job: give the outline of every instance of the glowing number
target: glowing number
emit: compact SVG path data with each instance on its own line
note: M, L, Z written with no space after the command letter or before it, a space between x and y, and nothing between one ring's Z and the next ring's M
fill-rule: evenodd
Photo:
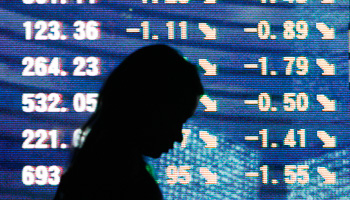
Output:
M90 57L86 58L82 57L77 57L73 60L73 64L78 66L74 69L73 75L76 76L96 76L100 74L100 61L98 58L94 57ZM88 69L87 68L84 72L84 68L87 67Z
M167 167L166 172L167 176L171 179L167 179L167 183L169 184L173 184L177 183L178 174L177 167L172 165L171 165Z
M302 112L307 110L309 106L309 104L308 97L306 93L299 93L297 96L296 93L285 93L284 96L284 110L289 112L294 111L297 107L297 110ZM296 101L294 98L296 95Z
M259 110L265 112L270 110L271 104L271 99L269 94L267 93L261 93L258 98L258 104Z
M35 137L34 131L30 129L27 129L22 132L22 136L23 138L27 138L24 142L22 146L23 149L31 149L35 148L34 144L32 144L33 139L34 141L34 135Z
M300 71L296 71L297 74L300 75L307 75L308 73L309 66L308 59L305 57L298 57L296 60L296 65L299 70Z
M76 29L76 33L73 34L74 39L79 40L86 40L84 39L92 40L96 40L100 38L100 27L99 29L100 24L98 22L94 21L90 21L86 22L82 21L76 21L73 25L74 27L78 27Z
M294 147L296 144L295 138L294 136L295 132L294 129L290 129L288 132L288 133L284 139L284 145L289 145L287 146Z
M39 166L35 167L31 166L25 166L22 171L22 180L23 184L28 186L36 184L41 186L44 185L58 185L60 181L60 175L62 172L62 168L58 166L49 166L51 167L43 166Z
M309 169L309 166L307 165L297 165L299 166L293 165L287 165L285 166L284 175L286 176L284 179L286 183L291 184L297 183L295 182L297 181L301 184L305 184L309 182L309 174L307 170ZM296 172L294 171L297 170Z
M284 25L284 30L283 34L284 38L290 40L295 39L295 37L299 39L306 39L308 36L308 26L307 22L302 20L295 23L293 21L287 20L289 21L285 21L283 27Z
M42 149L53 148L57 148L58 144L58 139L57 130L53 130L49 131L43 129L39 129L35 131L30 129L27 129L22 132L22 137L25 138L26 138L22 146L23 149ZM47 144L46 143L49 138L51 141L51 145ZM38 138L37 142L34 145L33 143L35 139L33 138Z
M268 131L267 129L263 129L259 131L259 134L262 135L262 146L263 148L267 148L268 146Z
M45 143L48 138L48 134L47 131L43 129L40 129L35 132L35 137L38 138L36 145L35 143L35 148L38 149L46 149L50 147L48 146L50 145L46 144Z
M62 63L60 58L54 57L49 66L48 63L50 62L49 58L43 57L34 58L32 57L25 57L22 61L22 65L26 65L22 73L22 76L46 76L50 74L52 74L56 76L60 74L61 72L61 63Z
M258 61L261 63L261 74L263 75L267 75L267 64L268 60L267 62L267 57L261 57L261 59L260 57Z
M50 176L48 178L48 184L51 185L58 185L60 181L60 175L62 172L62 168L57 166L51 166L48 169L49 174L50 172Z
M22 183L25 185L33 185L35 182L35 178L34 171L35 173L35 168L31 166L25 166L22 171Z
M166 23L166 25L168 28L168 39L175 39L175 23L174 21L170 21ZM179 26L181 29L181 34L180 38L183 39L187 39L188 36L187 31L187 21L181 21L183 22L179 22Z
M84 111L90 112L94 112L97 106L97 100L98 94L96 93L86 93L88 94L82 93L76 93L73 98L73 106L75 111L78 112L86 112Z
M266 165L262 165L264 166L260 167L260 171L262 171L262 180L263 184L267 184L268 182L268 166Z
M174 25L174 21L170 21L166 23L166 25L168 28L168 39L174 39L175 37Z
M182 184L186 184L190 183L191 179L191 177L190 173L186 170L190 170L190 166L180 166L179 169L175 166L171 165L167 167L166 171L167 175L170 179L167 179L168 184L175 184L178 182ZM179 178L179 176L181 176L184 178Z
M287 146L294 147L296 145L295 136L295 131L294 129L290 129L284 140L284 145L289 145ZM305 129L301 129L297 131L298 136L299 134L300 139L299 144L300 142L300 147L304 148L306 146L305 133Z
M299 39L306 39L308 36L308 25L306 21L298 21L296 24L296 31L299 33L295 36Z
M258 27L258 35L260 39L264 39L265 40L269 38L270 34L270 25L268 21L263 20L259 22Z
M142 30L143 34L143 39L147 40L148 38L149 40L149 22L147 21L143 21L141 24L142 28L143 26L143 32Z
M41 93L37 93L39 94L23 94L22 97L22 105L23 103L22 110L25 112L60 112L61 110L62 109L56 107L61 101L62 97L60 94L56 93L47 94ZM53 101L50 104L49 101Z
M37 177L36 183L39 185L46 185L48 180L48 171L46 166L39 166L37 167L36 168L35 173L36 179Z

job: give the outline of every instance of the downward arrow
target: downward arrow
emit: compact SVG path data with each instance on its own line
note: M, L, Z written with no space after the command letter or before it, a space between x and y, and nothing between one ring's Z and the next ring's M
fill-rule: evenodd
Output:
M212 173L208 168L202 167L200 169L200 174L206 179L206 183L204 184L217 184L217 173Z
M216 100L212 100L206 95L202 95L201 99L200 100L200 101L206 108L205 112L216 112L217 110L217 105Z
M332 172L329 172L327 168L323 167L318 167L317 169L318 173L326 180L322 183L325 184L335 184L336 182L336 172L330 173Z
M216 136L212 136L206 131L199 131L199 135L200 137L206 144L205 148L216 148L218 144L217 142L217 138Z
M324 71L322 74L323 75L335 75L335 66L334 64L330 64L324 59L317 59L316 62L319 67Z
M216 40L216 28L211 29L209 25L206 23L199 23L199 29L206 35L204 39L207 40Z
M207 72L203 75L210 76L216 76L217 74L217 66L216 64L212 64L206 59L199 59L199 65Z
M324 23L316 23L316 26L317 28L323 35L322 39L325 40L331 40L335 39L335 30L334 28L330 28Z
M335 136L331 137L326 131L317 131L317 135L321 140L324 143L323 148L335 148L336 146L336 138Z
M331 112L336 110L335 104L336 106L336 101L334 100L330 100L324 95L317 95L317 99L319 102L324 108L322 111L327 112Z

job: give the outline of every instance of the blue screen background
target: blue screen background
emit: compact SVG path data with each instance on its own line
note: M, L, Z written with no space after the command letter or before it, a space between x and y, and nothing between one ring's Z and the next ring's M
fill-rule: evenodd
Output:
M70 149L22 149L23 141L22 132L26 129L60 130L61 143L71 144L74 131L82 125L92 113L86 112L75 112L72 107L73 96L77 93L97 93L109 74L128 55L137 49L147 45L160 43L169 45L180 51L190 62L199 66L201 79L207 96L216 103L217 112L206 112L206 105L200 103L195 114L182 128L191 130L186 147L176 144L174 149L158 159L145 158L152 167L165 199L349 199L350 142L349 125L349 51L348 47L349 1L339 0L332 4L322 4L320 0L299 4L279 1L275 4L263 4L259 1L251 0L240 1L218 0L216 4L204 4L202 0L193 0L186 4L165 4L163 0L156 4L144 4L140 1L107 0L94 4L40 5L36 4L26 5L17 0L2 0L0 4L0 127L0 199L52 199L57 187L53 185L35 185L27 186L22 183L22 171L25 166L68 166ZM101 23L101 38L97 40L75 40L71 37L66 40L25 40L24 21L55 20L63 23L65 33L71 36L75 30L73 23L79 20L85 21L94 20ZM25 113L22 109L22 93L59 93L63 95L63 105L71 111L63 113L37 112ZM27 57L61 57L65 71L69 72L69 76L22 76L22 58ZM79 56L86 57L101 57L101 76L72 76L73 69L72 59ZM283 93L307 93L309 97L309 109L304 112L283 112ZM295 22L303 20L309 24L309 36L304 40L283 40L283 23L288 20ZM284 182L284 165L309 165L309 184L288 184ZM310 65L308 75L300 76L294 72L289 76L284 75L287 64L282 57L294 57L307 56ZM187 184L168 184L166 170L169 165L190 167L191 182ZM306 148L282 145L289 129L306 129ZM256 28L261 19L270 22L272 32L277 36L276 40L261 40L256 33L245 33L243 28ZM257 100L260 93L268 93L271 97L271 104L279 109L275 112L261 112L257 105L245 105L243 100ZM188 21L188 39L180 39L180 28L176 25L175 40L168 40L167 21ZM261 148L261 141L246 141L244 136L258 136L261 129L269 129L269 142L278 143L278 148ZM263 76L260 69L245 69L244 64L257 64L260 57L268 57L268 69L279 72L276 76ZM127 33L126 28L141 28L142 21L150 21L150 35L159 35L159 40L142 39L142 33ZM336 112L322 112L323 107L316 99L317 94L325 95L332 100L336 100ZM332 76L322 76L323 71L316 63L316 58L323 58L336 66L336 74ZM317 130L323 130L337 139L337 148L323 148L324 143L317 137ZM322 40L322 34L315 26L321 22L335 28L336 36L334 40ZM324 180L317 171L317 167L324 167L337 174L337 184L323 184ZM269 184L263 184L260 177L245 177L246 172L259 172L262 165L269 165ZM211 76L203 75L207 72L199 65L199 59L206 59L217 66L217 75ZM198 27L198 23L206 23L217 31L215 40L204 40L205 35ZM217 148L205 148L206 144L200 137L201 130L217 137ZM217 174L217 184L205 184L206 180L200 172L202 166ZM279 184L272 184L271 179L277 179Z

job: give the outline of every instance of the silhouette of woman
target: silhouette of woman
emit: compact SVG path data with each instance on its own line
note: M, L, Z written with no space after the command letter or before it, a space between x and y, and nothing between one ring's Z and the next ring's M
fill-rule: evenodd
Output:
M165 45L152 45L140 49L128 56L111 74L100 91L96 111L85 124L82 129L86 139L82 146L75 150L69 167L63 175L54 200L93 200L126 199L131 200L136 199L155 200L162 199L162 194L156 182L147 171L143 155L156 158L173 147L173 142L182 142L182 125L193 115L198 103L200 95L204 93L202 85L195 65L188 62L175 50Z

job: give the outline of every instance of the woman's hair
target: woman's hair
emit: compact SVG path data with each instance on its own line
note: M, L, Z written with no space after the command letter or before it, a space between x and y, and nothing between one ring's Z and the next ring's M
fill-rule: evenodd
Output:
M197 67L184 59L176 50L165 45L152 45L140 49L134 52L130 55L113 71L104 84L99 93L97 109L82 127L82 135L79 141L80 148L74 149L71 159L70 167L90 159L92 154L101 157L102 155L107 156L109 152L115 152L116 148L123 148L124 141L129 141L135 139L141 135L133 135L142 133L141 128L149 123L150 115L152 111L152 106L164 103L183 103L185 107L187 101L194 102L197 97L205 93L197 71ZM192 109L196 105L192 104L188 108ZM81 140L86 136L86 141Z
M107 121L121 114L126 115L127 113L132 114L146 110L149 105L167 101L171 101L178 98L194 98L205 93L200 80L196 66L187 61L174 49L165 45L149 45L134 52L125 59L111 74L99 92L98 103L96 111L82 128L82 130L91 125L94 121L101 119Z

